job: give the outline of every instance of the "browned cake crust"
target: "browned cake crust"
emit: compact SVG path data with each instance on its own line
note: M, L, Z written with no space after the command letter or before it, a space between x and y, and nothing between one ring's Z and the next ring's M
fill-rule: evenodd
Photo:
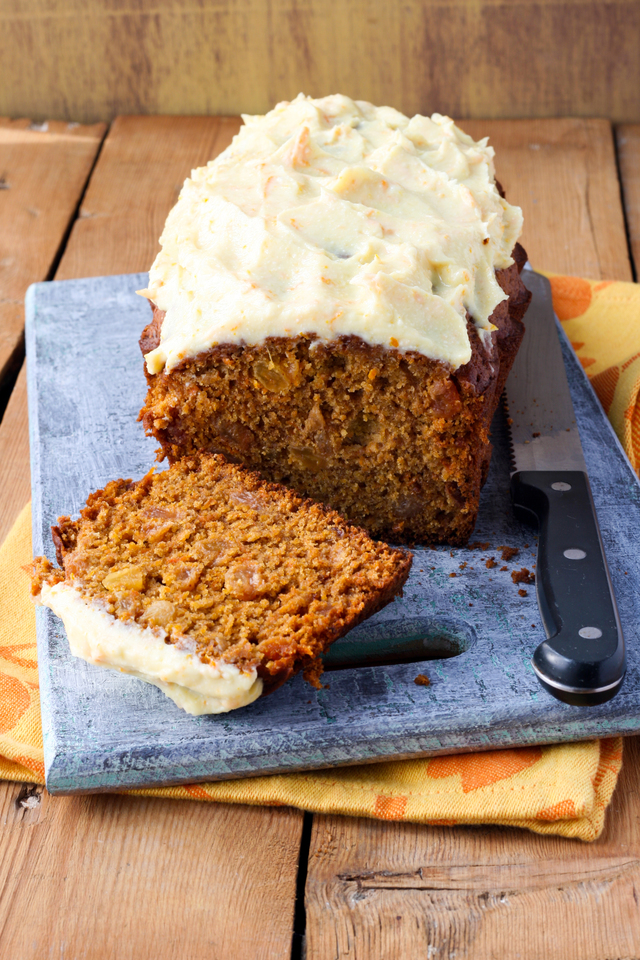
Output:
M43 557L36 560L32 591L37 596L44 580L51 585L64 579L73 583L88 602L97 602L117 619L166 631L169 643L195 642L198 655L204 662L225 661L241 668L256 667L266 694L300 669L316 686L322 667L319 656L335 640L399 595L411 567L412 554L372 541L366 533L344 521L336 512L259 477L212 454L181 460L164 473L146 475L141 481L115 480L89 497L78 521L63 516L52 530L60 570Z
M519 276L527 254L516 244L513 265L495 275L509 299L499 304L490 319L496 328L485 348L470 317L467 322L472 351L471 362L456 370L416 352L405 352L367 344L358 337L343 337L326 344L310 336L269 339L259 346L219 345L181 363L168 373L146 374L149 392L140 415L146 431L160 442L159 457L174 461L199 451L220 452L268 478L328 504L375 535L406 543L465 544L475 524L481 487L490 459L489 426L525 329L521 320L531 299ZM158 346L164 314L156 309L152 320L139 339L143 355Z

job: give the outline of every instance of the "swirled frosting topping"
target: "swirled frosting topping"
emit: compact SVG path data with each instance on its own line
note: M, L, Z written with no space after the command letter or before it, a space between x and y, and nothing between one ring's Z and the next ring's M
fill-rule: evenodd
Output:
M493 151L485 139L476 143L444 115L407 117L393 109L337 95L314 100L300 95L294 101L281 103L264 116L244 116L244 125L228 148L206 166L192 172L166 222L145 295L165 313L159 346L145 356L151 374L167 369L218 344L260 344L267 338L312 334L324 341L353 334L372 344L420 353L458 368L472 357L465 319L468 312L482 336L491 329L490 315L505 297L494 272L513 263L510 254L522 228L522 212L501 198L495 185Z

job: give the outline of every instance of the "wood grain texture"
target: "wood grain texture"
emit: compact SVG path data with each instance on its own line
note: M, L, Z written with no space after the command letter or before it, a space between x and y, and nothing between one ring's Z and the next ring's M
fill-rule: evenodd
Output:
M640 887L640 743L628 739L622 778L608 816L605 834L594 845L496 828L431 828L328 817L314 817L306 896L308 952L316 960L356 960L463 957L468 960L514 957L528 960L622 960L640 955L640 916L637 891ZM525 212L525 244L535 266L559 272L629 280L631 276L609 124L569 120L463 124L473 136L488 134L497 151L497 171L512 201L521 203Z
M19 513L29 500L31 492L27 400L26 365L24 361L0 426L0 543L3 542Z
M307 950L313 960L379 960L406 960L412 958L487 960L516 957L526 960L622 960L640 955L640 913L636 891L640 883L640 832L638 812L640 785L640 750L637 738L628 742L621 781L611 806L604 835L592 845L498 828L466 828L428 827L331 817L314 817L307 886Z
M158 240L166 217L192 167L205 163L226 147L239 127L239 118L118 117L110 129L56 273L56 279L135 272L148 269L158 249ZM30 121L0 122L0 159L4 159L2 135L13 143L13 158L21 137L30 149L31 179L12 165L0 166L0 177L15 190L6 221L2 219L3 201L12 191L0 191L0 226L7 222L7 230L0 235L0 364L5 337L7 361L23 343L24 292L30 283L44 278L65 237L68 224L74 214L105 127L101 125L91 128L50 123L46 132L30 130ZM29 497L30 487L26 381L22 372L0 426L0 543ZM71 188L72 181L64 167L78 168L78 149L74 138L78 138L86 154L92 146L83 180L76 177L76 193ZM23 210L36 204L42 204L43 216L35 217L36 232ZM42 170L34 157L42 152ZM4 298L8 299L6 316L2 314ZM43 178L48 190L43 192L39 183ZM36 244L39 229L44 242Z
M640 4L630 0L406 0L401 4L367 0L169 0L28 0L7 4L0 18L0 55L7 78L0 91L0 112L81 120L110 119L119 113L233 114L242 112L263 113L281 99L291 99L301 90L316 97L337 92L378 103L387 103L409 113L438 111L461 117L599 116L630 122L640 121Z
M636 280L640 275L640 125L622 125L617 128L616 135L623 197L629 243L635 267Z
M496 175L502 183L509 201L522 207L525 225L522 240L534 268L596 279L632 280L611 125L608 121L595 119L545 119L529 121L461 121L462 128L476 139L487 136L496 153Z
M38 125L26 120L11 121L0 117L0 383L21 349L24 324L24 295L29 284L46 278L74 214L106 128L102 123L91 126L53 122Z
M176 201L183 183L194 167L202 165L222 151L231 141L239 126L239 118L199 117L118 117L110 128L55 279L140 272L148 270L159 248L158 242L167 214Z
M289 956L302 814L294 810L276 811L191 802L107 797L53 799L44 792L40 817L22 814L19 787L0 784L0 955L34 960L41 955L96 960L228 960L280 960ZM149 267L163 221L191 164L204 162L224 145L224 122L212 120L126 121L114 125L115 147L110 144L93 175L86 200L100 216L77 219L57 276L78 276L124 272ZM0 430L0 479L15 483L16 496L0 517L5 524L17 509L28 473L26 393L22 379Z
M298 852L299 825L303 815L293 811L246 808L187 801L108 796L54 799L39 787L29 791L38 800L32 807L22 805L28 790L18 784L0 784L0 955L31 960L37 957L101 960L278 960L289 957Z

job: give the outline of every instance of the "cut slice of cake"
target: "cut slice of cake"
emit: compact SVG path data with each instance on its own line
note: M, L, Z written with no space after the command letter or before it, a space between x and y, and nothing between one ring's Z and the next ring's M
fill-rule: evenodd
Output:
M316 687L322 669L321 655L333 641L399 595L411 567L412 554L372 541L368 535L325 506L304 499L284 487L274 485L214 454L182 459L165 472L148 474L137 483L118 479L90 496L79 520L62 517L52 529L59 569L43 556L35 560L32 594L63 620L72 653L92 663L115 668L154 684L191 714L227 712L274 690L301 668Z
M484 139L476 143L445 116L407 118L397 111L338 95L315 100L299 97L261 117L248 117L233 143L214 161L192 173L168 217L145 292L155 312L140 340L149 390L140 417L170 462L199 451L219 452L270 479L327 504L374 535L400 542L464 544L473 529L490 456L489 428L506 378L525 330L521 321L531 297L519 278L526 255L516 242L522 227L522 211L506 201L494 176L493 151Z

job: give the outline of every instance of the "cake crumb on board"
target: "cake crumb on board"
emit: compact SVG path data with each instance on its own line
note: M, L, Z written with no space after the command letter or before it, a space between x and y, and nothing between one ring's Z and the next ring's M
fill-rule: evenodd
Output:
M519 571L511 571L511 578L514 584L524 583L531 584L535 583L535 574L529 571L528 568L524 567Z
M504 545L497 548L501 553L501 556L504 563L508 562L519 554L519 548L506 546Z

